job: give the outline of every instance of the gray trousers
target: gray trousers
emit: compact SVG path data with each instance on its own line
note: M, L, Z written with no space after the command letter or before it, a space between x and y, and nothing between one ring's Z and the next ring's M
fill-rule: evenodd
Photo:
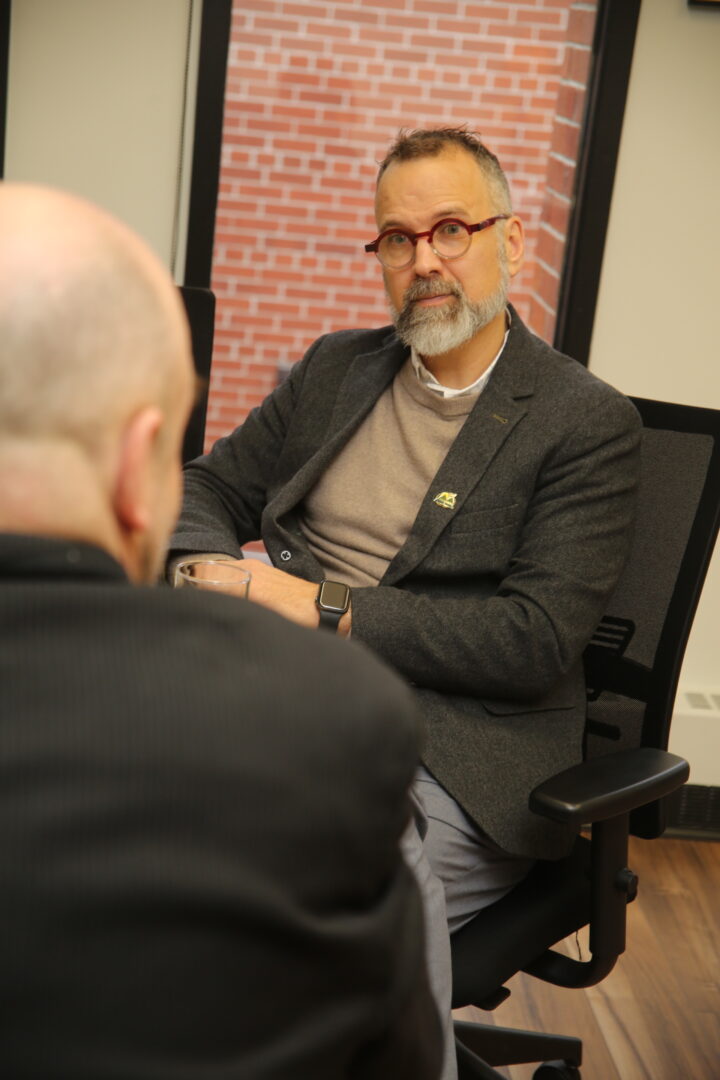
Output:
M431 987L445 1030L445 1061L440 1080L457 1080L457 1071L451 1013L452 981L450 950L450 935L482 909L501 897L528 873L534 860L512 856L498 848L466 815L458 804L422 766L418 771L412 791L414 817L402 840L403 853L418 882L424 906L427 961Z

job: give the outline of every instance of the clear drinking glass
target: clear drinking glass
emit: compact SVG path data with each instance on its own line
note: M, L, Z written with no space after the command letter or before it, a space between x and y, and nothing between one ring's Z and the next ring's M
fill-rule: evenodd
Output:
M248 598L251 575L247 569L234 560L217 560L195 557L182 560L175 567L173 583L174 588L190 587L221 591L243 598Z

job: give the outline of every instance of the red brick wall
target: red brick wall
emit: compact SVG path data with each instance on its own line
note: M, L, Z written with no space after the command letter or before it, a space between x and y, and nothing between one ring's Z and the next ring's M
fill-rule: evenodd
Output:
M508 173L516 208L525 221L528 246L527 264L513 285L512 300L537 331L550 338L582 102L582 84L594 19L594 3L571 0L464 1L456 0L293 0L235 0L227 84L223 151L212 286L219 300L206 443L233 428L275 385L278 366L294 362L319 334L345 327L383 325L388 319L378 264L361 246L375 235L372 198L376 166L399 128L465 123L481 133ZM569 19L574 45L566 45Z
M585 0L571 5L567 30L565 58L555 110L553 130L546 168L545 193L538 229L533 284L527 316L528 322L541 337L551 341L554 332L557 301L562 270L567 229L572 208L576 164L586 103L586 86L591 66L591 48L596 18L597 0Z

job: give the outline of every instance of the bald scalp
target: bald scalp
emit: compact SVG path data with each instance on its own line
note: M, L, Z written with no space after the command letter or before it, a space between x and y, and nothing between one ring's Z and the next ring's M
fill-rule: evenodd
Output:
M98 208L74 196L36 186L0 183L0 379L0 456L5 441L69 440L92 452L112 440L132 412L148 404L168 405L181 362L189 363L188 331L179 297L160 262L130 229Z

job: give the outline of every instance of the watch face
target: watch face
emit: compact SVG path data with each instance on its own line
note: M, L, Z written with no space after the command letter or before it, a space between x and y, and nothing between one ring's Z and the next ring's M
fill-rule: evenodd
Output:
M343 613L347 610L349 599L349 588L344 584L331 581L324 581L321 585L318 597L318 603L323 609Z

